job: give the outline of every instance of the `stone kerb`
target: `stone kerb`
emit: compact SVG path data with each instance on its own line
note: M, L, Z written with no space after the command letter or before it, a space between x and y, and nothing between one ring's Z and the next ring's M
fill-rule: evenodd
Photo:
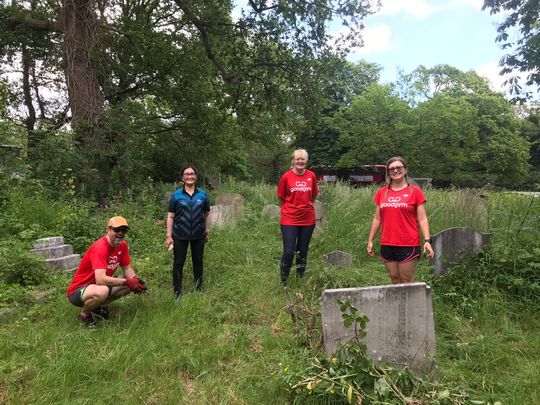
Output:
M60 236L57 237L51 237L38 239L34 244L33 248L30 252L35 255L41 256L45 258L45 263L56 270L72 270L76 268L80 261L80 254L74 254L72 246L64 243L64 238Z
M342 269L347 268L352 268L352 255L348 253L338 250L337 250L324 255L324 260L326 264L333 267Z
M340 343L345 343L354 338L354 327L344 328L338 300L351 302L360 312L368 317L367 334L364 340L368 350L368 354L375 363L386 362L395 367L409 367L415 375L425 376L434 372L436 368L434 359L436 351L431 288L424 283L404 284L325 290L321 296L321 313L326 355L330 356L334 353Z
M470 228L455 227L444 230L431 237L432 241L432 245L435 255L432 261L433 270L436 275L444 274L448 270L450 266L458 261L465 256L475 254L482 248L490 244L491 238L491 234L483 234Z
M281 214L280 208L278 205L274 204L268 204L263 207L262 211L262 215L265 216L273 218L279 218Z

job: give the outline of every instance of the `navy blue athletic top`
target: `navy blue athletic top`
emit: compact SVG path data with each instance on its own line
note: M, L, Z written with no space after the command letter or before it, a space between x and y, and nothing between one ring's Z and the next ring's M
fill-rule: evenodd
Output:
M205 191L200 188L196 188L192 196L189 195L183 187L178 189L173 193L169 202L169 206L168 211L175 214L173 225L173 239L178 240L195 240L205 238L205 213L210 211L210 205L208 197Z

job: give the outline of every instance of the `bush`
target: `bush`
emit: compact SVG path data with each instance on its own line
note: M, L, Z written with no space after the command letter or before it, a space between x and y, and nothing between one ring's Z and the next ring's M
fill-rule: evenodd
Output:
M515 246L506 246L480 252L477 256L471 257L462 261L440 277L434 278L431 282L437 293L445 302L460 310L467 316L472 315L476 312L476 304L480 304L486 297L496 290L514 302L518 301L532 307L540 307L538 299L540 295L540 249L535 244Z
M31 254L20 244L12 242L0 248L0 282L4 284L18 284L24 286L33 285L37 285L45 281L48 275L48 269L42 258Z

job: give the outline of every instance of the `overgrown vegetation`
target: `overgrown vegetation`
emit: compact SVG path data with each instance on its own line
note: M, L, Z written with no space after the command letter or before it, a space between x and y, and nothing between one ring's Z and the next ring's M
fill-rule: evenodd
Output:
M452 268L443 278L432 279L426 260L421 262L417 281L427 281L433 289L439 383L415 380L407 373L371 365L363 355L361 344L349 349L348 356L325 357L320 342L320 319L315 315L320 295L325 288L363 286L390 283L381 263L365 254L365 243L373 211L373 188L351 189L343 185L324 187L320 196L326 207L326 218L322 230L316 233L311 245L307 277L300 280L291 277L289 303L279 283L278 264L282 246L277 221L260 215L264 205L275 202L275 190L271 186L229 182L221 189L210 192L236 191L246 198L245 218L235 226L212 230L206 252L205 292L186 294L178 304L173 299L170 276L172 256L163 249L166 187L144 187L138 193L127 190L104 209L77 199L67 191L58 198L37 183L10 179L0 191L0 235L2 257L0 271L0 307L15 307L15 312L0 325L0 398L7 403L80 403L99 400L129 403L237 403L347 403L363 396L365 403L402 404L415 397L413 404L506 404L539 403L537 375L540 355L537 254L540 202L528 196L481 190L478 195L469 190L426 191L432 234L450 226L472 226L492 233L492 248ZM112 305L112 318L93 331L78 325L75 308L64 297L70 275L42 273L41 262L27 259L34 238L61 234L81 252L104 231L105 219L114 214L126 215L132 228L128 236L134 268L147 281L151 292L144 296L131 296ZM353 253L353 269L340 271L324 267L322 255L336 248ZM38 290L54 290L47 303L34 303L31 295ZM366 373L363 382L355 383L345 375L360 368ZM344 304L348 321L362 323L362 317ZM185 271L186 291L192 286L189 263ZM38 283L32 287L23 287L21 283ZM298 319L292 323L291 307Z

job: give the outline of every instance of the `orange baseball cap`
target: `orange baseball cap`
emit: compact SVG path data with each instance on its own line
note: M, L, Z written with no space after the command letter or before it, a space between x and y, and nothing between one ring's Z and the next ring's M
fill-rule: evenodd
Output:
M108 222L108 227L116 228L121 227L125 227L129 228L129 226L127 221L124 217L120 216L115 216L111 218L110 218Z

